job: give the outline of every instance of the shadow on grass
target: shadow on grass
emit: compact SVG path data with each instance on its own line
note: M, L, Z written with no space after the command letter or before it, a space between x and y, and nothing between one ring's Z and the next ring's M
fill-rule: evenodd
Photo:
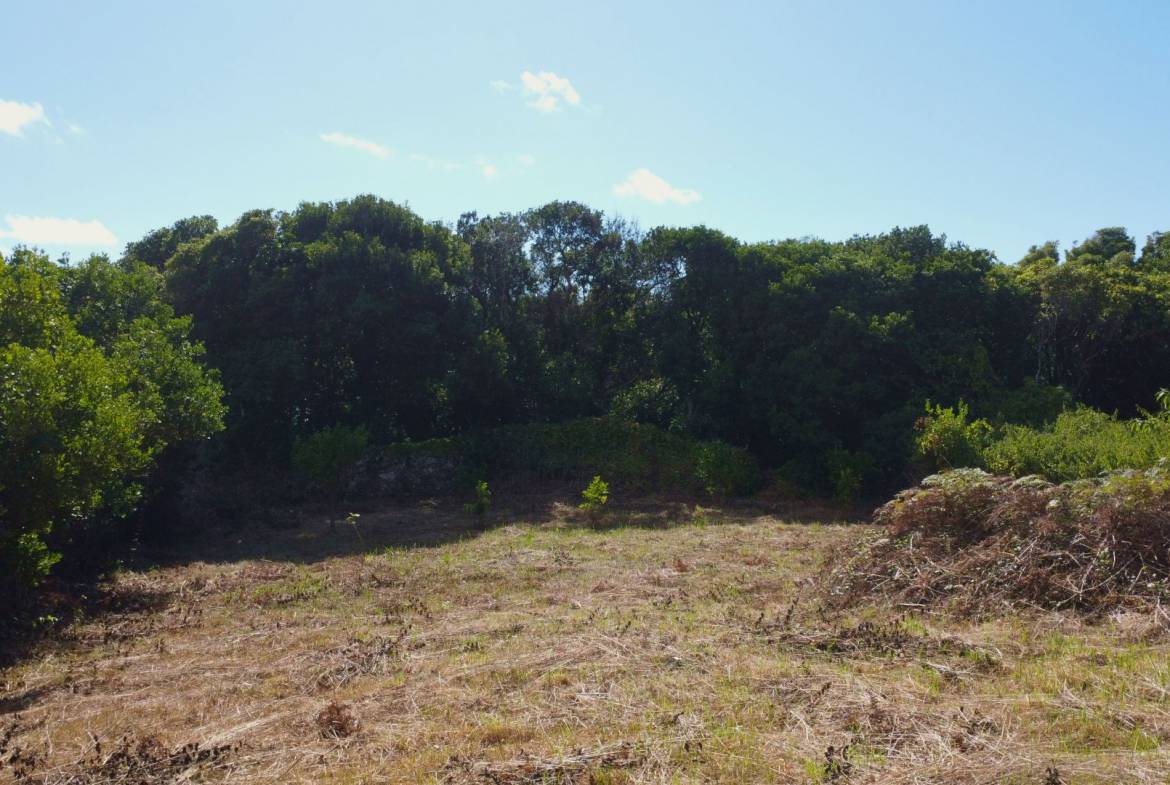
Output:
M132 567L143 568L198 562L219 563L258 559L308 564L328 559L381 551L387 548L427 548L476 537L487 531L505 525L576 528L603 530L625 528L665 529L699 523L706 525L745 524L766 520L808 524L834 522L854 523L868 520L871 505L842 506L820 501L772 501L757 499L719 499L670 495L615 495L597 520L591 520L576 508L578 489L558 486L536 489L495 489L494 506L482 521L463 509L464 500L447 498L404 499L353 501L339 514L313 506L266 511L258 516L147 547ZM350 511L359 515L352 525L344 520Z
M345 523L344 517L319 507L259 508L254 514L209 527L163 535L141 545L123 564L134 571L196 563L220 564L253 560L308 565L330 559L380 552L388 548L428 548L477 537L494 528L510 525L588 529L601 532L623 528L666 529L689 525L749 524L766 521L796 523L860 522L868 518L870 506L849 507L807 500L729 499L616 492L598 520L591 520L577 509L579 486L545 484L539 486L494 487L494 506L482 522L463 509L464 499L446 498L370 500L349 503L344 512L358 512L356 526ZM57 583L42 595L40 603L9 623L0 622L0 667L37 655L43 644L68 645L59 633L72 619L124 619L147 615L171 604L173 595L145 586L106 583L97 576L87 582ZM0 702L0 714L17 711Z
M97 575L90 580L71 582L55 581L33 601L6 615L0 623L0 669L40 654L47 643L54 648L67 647L75 643L61 634L70 622L79 619L128 619L148 617L170 606L174 595L173 591L139 586L125 586L103 582ZM19 695L0 695L0 716L20 710ZM107 635L111 640L136 637L136 631L128 628L121 631L110 630Z

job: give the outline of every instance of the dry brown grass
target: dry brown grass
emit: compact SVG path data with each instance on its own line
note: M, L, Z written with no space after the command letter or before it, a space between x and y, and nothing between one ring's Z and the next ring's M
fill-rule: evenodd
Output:
M478 783L1165 783L1170 776L1170 646L1147 617L1127 614L1090 624L1075 616L1037 613L974 622L906 609L865 606L842 613L819 611L812 598L826 559L876 532L870 525L798 523L750 506L698 509L683 503L646 501L608 512L610 528L584 527L569 507L533 502L496 516L495 529L478 533L456 504L411 505L366 512L361 519L364 554L353 532L330 534L323 520L292 530L260 530L218 543L192 561L119 575L107 591L123 599L0 674L0 777L47 783L209 782ZM215 754L182 756L192 743Z
M1170 621L1161 609L1170 599L1170 474L1161 466L1142 472L1131 472L1055 485L1037 477L997 477L969 468L928 476L920 486L902 492L874 513L874 522L885 526L886 535L834 566L834 574L824 578L829 600L840 607L879 596L922 607L945 607L958 613L1008 612L1021 606L1102 614L1128 608L1152 611L1155 619Z

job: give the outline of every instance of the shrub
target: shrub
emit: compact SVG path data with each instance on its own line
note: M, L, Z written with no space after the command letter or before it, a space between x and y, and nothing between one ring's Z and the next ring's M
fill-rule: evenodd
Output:
M619 418L631 421L650 424L669 430L675 429L679 424L680 397L676 388L672 383L660 377L652 378L638 381L615 394L610 410L611 414Z
M109 532L140 504L146 480L167 448L176 443L205 437L222 427L221 390L213 375L197 363L201 348L187 340L187 321L176 318L147 279L134 307L119 305L112 292L133 276L98 257L71 269L52 264L42 256L18 249L11 261L0 257L0 370L0 473L0 607L24 600L84 533ZM62 294L79 275L100 270L105 286L66 302ZM102 322L90 324L86 309L105 313Z
M760 486L761 478L759 467L753 457L744 450L735 448L719 441L703 441L693 447L695 465L694 474L703 491L709 494L725 496L740 496L750 494Z
M992 429L989 423L983 419L969 420L969 407L961 400L956 407L943 407L927 401L926 414L916 422L915 459L931 472L954 468L985 466L983 454L992 437Z
M1056 483L1087 478L1122 469L1145 469L1170 456L1170 413L1163 411L1132 420L1121 420L1113 415L1083 407L1061 412L1050 425L1039 427L1010 424L994 428L984 419L970 419L968 407L961 401L956 408L927 404L927 414L917 422L916 460L924 470L937 471L963 467L985 468L996 474L1019 476L1038 475Z
M1063 412L1073 407L1074 399L1068 391L1058 386L1042 384L1029 379L1022 386L998 391L982 402L981 411L994 413L994 422L1000 422L1022 424L1039 427L1052 422Z
M874 460L867 452L853 452L838 448L828 452L825 459L832 485L834 497L839 501L846 502L854 500L859 496L868 476L873 468Z
M482 522L491 505L491 499L492 495L488 483L482 480L475 485L475 496L474 500L463 507L468 514L472 514Z
M609 485L599 475L595 475L589 484L581 494L582 502L577 506L592 518L597 518L609 500Z
M368 443L368 436L365 428L337 425L326 427L307 436L297 439L293 447L292 459L294 466L319 487L331 506L335 508L340 502L351 469L362 456Z
M1155 466L1161 459L1170 457L1170 417L1162 414L1129 421L1120 420L1115 416L1086 408L1079 408L1060 415L1049 428L1037 429L1020 426L1006 426L1000 438L984 449L985 465L993 472L1019 476L1035 474L1056 482L1087 478L1122 469L1145 469Z
M384 450L378 472L383 493L436 493L471 488L480 480L495 481L541 480L586 481L595 474L601 474L623 489L650 491L668 490L742 496L759 488L760 472L753 456L745 450L718 442L703 442L645 424L607 417L550 424L511 425L462 436L391 445Z

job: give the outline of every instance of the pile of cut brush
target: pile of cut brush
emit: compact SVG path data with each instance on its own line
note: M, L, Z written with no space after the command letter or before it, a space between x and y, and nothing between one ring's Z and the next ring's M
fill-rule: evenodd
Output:
M994 476L977 469L960 469L932 475L875 511L874 521L885 526L887 533L829 569L827 603L839 608L879 596L911 606L949 605L953 610L976 612L1021 605L1098 612L1127 607L1150 608L1170 600L1170 467L1163 464L1147 470L1117 472L1091 479L1055 484L1034 476L1018 478Z

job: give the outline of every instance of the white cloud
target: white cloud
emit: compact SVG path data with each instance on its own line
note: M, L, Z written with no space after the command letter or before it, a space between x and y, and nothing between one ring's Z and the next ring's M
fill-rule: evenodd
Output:
M676 188L666 181L645 168L639 168L633 172L622 182L614 186L613 190L616 195L637 197L659 204L669 201L678 204L684 205L699 201L701 197L700 193L691 189L682 189Z
M326 134L321 134L320 138L325 142L339 146L356 149L382 159L388 158L392 153L391 149L376 143L339 132L334 132Z
M490 163L481 163L480 168L481 172L486 179L494 179L498 173L497 165Z
M497 92L501 93L510 91L513 87L512 83L502 80L494 80L489 83L490 87Z
M534 156L530 154L521 154L517 156L517 160L520 165L526 167L531 167L535 165L536 161Z
M580 95L567 78L561 77L553 72L542 72L535 74L529 71L524 71L521 75L521 81L523 88L524 94L532 98L529 105L541 112L552 112L559 109L562 100L569 105L579 105L581 101Z
M49 126L49 122L40 103L26 104L14 101L0 100L0 132L15 136L22 136L25 127L35 123L42 123Z
M33 245L76 245L109 246L117 245L118 241L114 234L98 220L82 221L70 218L38 217L15 215L6 215L5 219L9 226L8 230L0 229L0 238L9 238L21 243Z
M72 123L67 126L67 131L71 134L79 136L87 134L85 128L76 123Z

